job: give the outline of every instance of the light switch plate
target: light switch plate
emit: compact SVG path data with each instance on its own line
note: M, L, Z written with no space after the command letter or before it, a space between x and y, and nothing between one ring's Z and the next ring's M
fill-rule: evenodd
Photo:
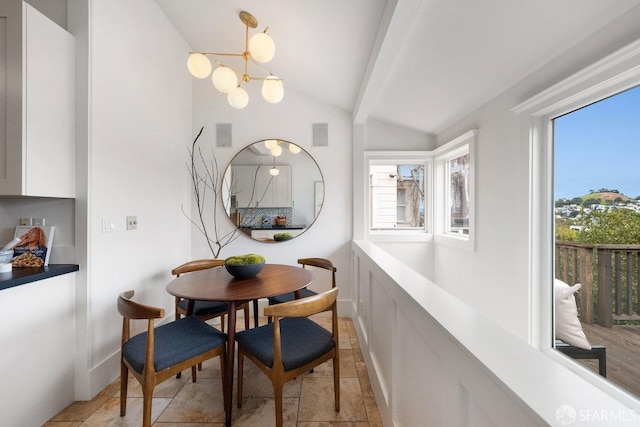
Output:
M116 231L116 223L114 218L110 217L103 217L102 220L102 233L108 233Z

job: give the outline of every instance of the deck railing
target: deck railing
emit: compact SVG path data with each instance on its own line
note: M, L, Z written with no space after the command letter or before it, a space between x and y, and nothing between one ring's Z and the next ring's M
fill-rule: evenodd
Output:
M582 322L590 324L597 323L606 327L611 327L614 321L625 320L640 320L640 304L638 304L638 292L640 280L640 272L639 263L640 245L600 244L586 244L563 241L556 241L555 277L571 285L579 282L583 285L577 296L579 313Z

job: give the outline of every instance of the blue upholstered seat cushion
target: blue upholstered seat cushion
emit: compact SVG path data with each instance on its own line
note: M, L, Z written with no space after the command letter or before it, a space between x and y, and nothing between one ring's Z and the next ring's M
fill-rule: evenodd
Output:
M224 302L208 301L202 301L196 300L194 306L194 310L193 314L197 316L210 315L225 312L228 310L228 304ZM188 304L189 300L183 298L177 305L187 312Z
M336 346L331 333L308 318L287 318L280 321L283 364L286 371L302 366L328 352ZM252 354L265 365L272 368L274 357L274 343L273 333L275 322L267 325L239 332L235 336L240 347L246 352Z
M157 327L154 332L155 336L154 354L155 358L155 371L160 371L205 352L225 343L227 338L225 334L207 324L196 316L188 316L179 320ZM145 364L147 332L132 337L122 348L122 354L136 372L142 373Z
M269 298L269 305L274 305L282 303L291 301L295 299L295 293L288 293ZM301 297L303 298L311 296L318 294L317 293L306 288L301 289Z

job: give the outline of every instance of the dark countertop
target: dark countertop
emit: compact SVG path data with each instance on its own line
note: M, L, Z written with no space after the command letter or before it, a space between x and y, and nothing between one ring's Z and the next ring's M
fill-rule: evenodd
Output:
M242 227L252 230L274 230L301 229L305 229L307 225L289 225L281 226L277 225L265 226L260 225L262 226L246 227Z
M11 272L0 273L0 290L22 285L33 282L57 276L74 272L79 270L79 265L73 264L51 264L47 267L27 268L23 267L19 268L13 268Z

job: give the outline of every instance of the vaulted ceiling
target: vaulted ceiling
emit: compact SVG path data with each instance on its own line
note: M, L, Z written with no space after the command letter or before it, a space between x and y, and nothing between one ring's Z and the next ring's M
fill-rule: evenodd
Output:
M352 112L355 120L360 122L372 117L428 133L436 133L481 106L606 24L638 4L637 0L387 0L265 0L261 1L195 0L155 0L194 51L223 52L240 52L244 50L244 25L238 18L240 11L246 10L256 17L260 31L267 27L276 44L276 57L267 65L271 71L285 79L285 92L289 88Z

